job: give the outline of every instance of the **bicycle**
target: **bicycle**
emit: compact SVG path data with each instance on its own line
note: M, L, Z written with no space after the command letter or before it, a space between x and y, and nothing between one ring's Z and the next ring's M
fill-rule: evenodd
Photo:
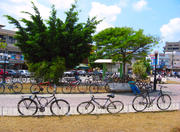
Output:
M166 110L170 107L171 103L171 98L168 94L164 94L162 91L162 88L168 88L165 86L159 85L160 87L160 92L159 90L157 94L152 100L149 94L150 93L148 89L145 90L147 91L143 94L135 96L135 97L132 102L132 106L135 111L140 112L144 111L147 107L148 107L148 108L152 106L155 100L157 99L157 107L161 110Z
M88 87L84 86L81 81L82 80L69 81L68 79L67 83L68 81L67 86L62 87L62 93L67 94L73 93L72 92L73 89L77 89L80 93L84 93L87 92Z
M7 82L6 81L7 79L8 81L9 77L8 77L5 79L5 82L2 81L1 79L0 81L0 94L4 93L5 89L6 86L10 92L11 90L15 93L21 93L21 92L23 88L23 86L21 82L15 82L12 80L11 80ZM1 77L0 80L1 78L2 79Z
M34 92L33 95L35 96L24 97L23 95L22 98L18 103L17 105L18 111L21 115L27 116L30 115L35 115L39 109L40 112L44 112L46 107L50 104L50 110L53 116L54 115L67 115L69 113L70 109L70 105L67 101L62 99L58 99L55 97L55 93L53 93L53 95L48 97L38 96L36 95L40 93L38 92Z
M35 92L39 92L44 90L45 88L49 94L56 93L57 89L55 83L53 87L50 81L48 81L46 82L32 83L31 88L30 86L30 91L31 93Z
M112 95L107 95L108 98L95 98L94 95L92 95L90 100L85 102L80 103L77 107L77 112L80 114L90 114L94 111L95 107L95 103L97 105L99 109L105 109L110 113L118 113L123 110L124 106L124 104L120 101L111 101L110 97L111 98L114 98L115 97L114 94L110 94ZM105 103L102 105L98 102L95 100L105 100Z

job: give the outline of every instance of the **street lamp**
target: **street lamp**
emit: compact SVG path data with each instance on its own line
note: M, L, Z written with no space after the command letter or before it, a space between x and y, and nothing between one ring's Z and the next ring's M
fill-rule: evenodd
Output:
M157 81L156 77L157 71L156 66L157 68L157 61L158 51L156 51L154 52L155 56L155 67L154 80L154 91L156 91L156 87Z

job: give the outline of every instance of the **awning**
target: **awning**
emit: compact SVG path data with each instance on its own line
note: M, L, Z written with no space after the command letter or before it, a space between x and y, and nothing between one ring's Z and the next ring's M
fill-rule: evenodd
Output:
M95 63L113 63L112 60L113 59L99 59L95 61L93 62Z
M90 68L85 64L81 64L77 66L76 65L75 69L85 69L83 70L88 69Z

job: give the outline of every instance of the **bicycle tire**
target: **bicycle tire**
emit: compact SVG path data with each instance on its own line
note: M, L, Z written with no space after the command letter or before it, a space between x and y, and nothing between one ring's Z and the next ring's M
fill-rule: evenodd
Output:
M22 91L23 87L22 83L18 82L14 82L13 84L12 82L12 89L14 93L20 93Z
M84 102L80 103L77 107L77 112L80 114L90 114L94 111L95 107L95 105L91 102ZM86 111L85 112L85 110L86 110ZM88 110L90 111L87 111Z
M28 115L27 116L31 115L35 115L36 114L38 110L38 106L36 102L33 100L29 98L25 98L21 100L20 100L17 105L18 111L21 115L26 115L24 116Z
M158 97L157 101L157 105L160 110L166 110L170 107L171 103L171 97L167 94L162 94L162 95ZM167 107L164 108L162 107L165 106ZM167 101L168 99L169 101L168 103ZM166 99L166 102L165 100ZM167 105L168 106L166 106L166 105Z
M118 113L122 111L124 107L124 104L120 101L114 101L110 103L109 103L107 107L107 111L112 114ZM111 110L112 110L112 111L111 112ZM115 111L116 110L118 111Z
M56 93L57 89L58 88L54 87L51 83L50 86L47 86L46 89L49 94Z
M63 87L62 88L62 93L65 94L70 94L72 90L71 86L65 86Z
M32 93L36 92L40 92L40 86L39 86L36 84L32 84L30 88L30 92Z
M4 83L3 85L1 82L0 87L0 94L4 93L5 89Z
M89 92L92 93L98 93L99 89L99 86L96 84L91 84L89 88Z
M58 100L53 101L50 106L50 110L53 115L67 115L69 113L70 109L70 105L67 101L62 99L58 99Z
M78 87L77 88L80 93L86 93L88 91L88 87L85 85L80 84L76 86Z
M140 112L144 111L146 108L148 104L148 102L147 98L142 95L139 95L135 96L135 97L132 102L132 106L135 111ZM142 106L142 109L138 109L140 108L137 106ZM136 102L137 100L137 104Z

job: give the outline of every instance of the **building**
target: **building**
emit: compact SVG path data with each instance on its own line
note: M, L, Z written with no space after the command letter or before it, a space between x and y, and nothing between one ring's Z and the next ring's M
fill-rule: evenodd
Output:
M164 48L164 52L174 52L172 51L180 52L180 41L178 42L166 42L166 44Z
M9 69L25 69L27 68L25 64L24 57L21 52L19 48L15 46L14 45L16 41L13 37L15 35L15 31L8 30L6 29L2 29L6 26L3 25L0 25L0 42L6 43L7 44L6 48L0 48L0 68L3 68L5 63L6 63L6 68Z

